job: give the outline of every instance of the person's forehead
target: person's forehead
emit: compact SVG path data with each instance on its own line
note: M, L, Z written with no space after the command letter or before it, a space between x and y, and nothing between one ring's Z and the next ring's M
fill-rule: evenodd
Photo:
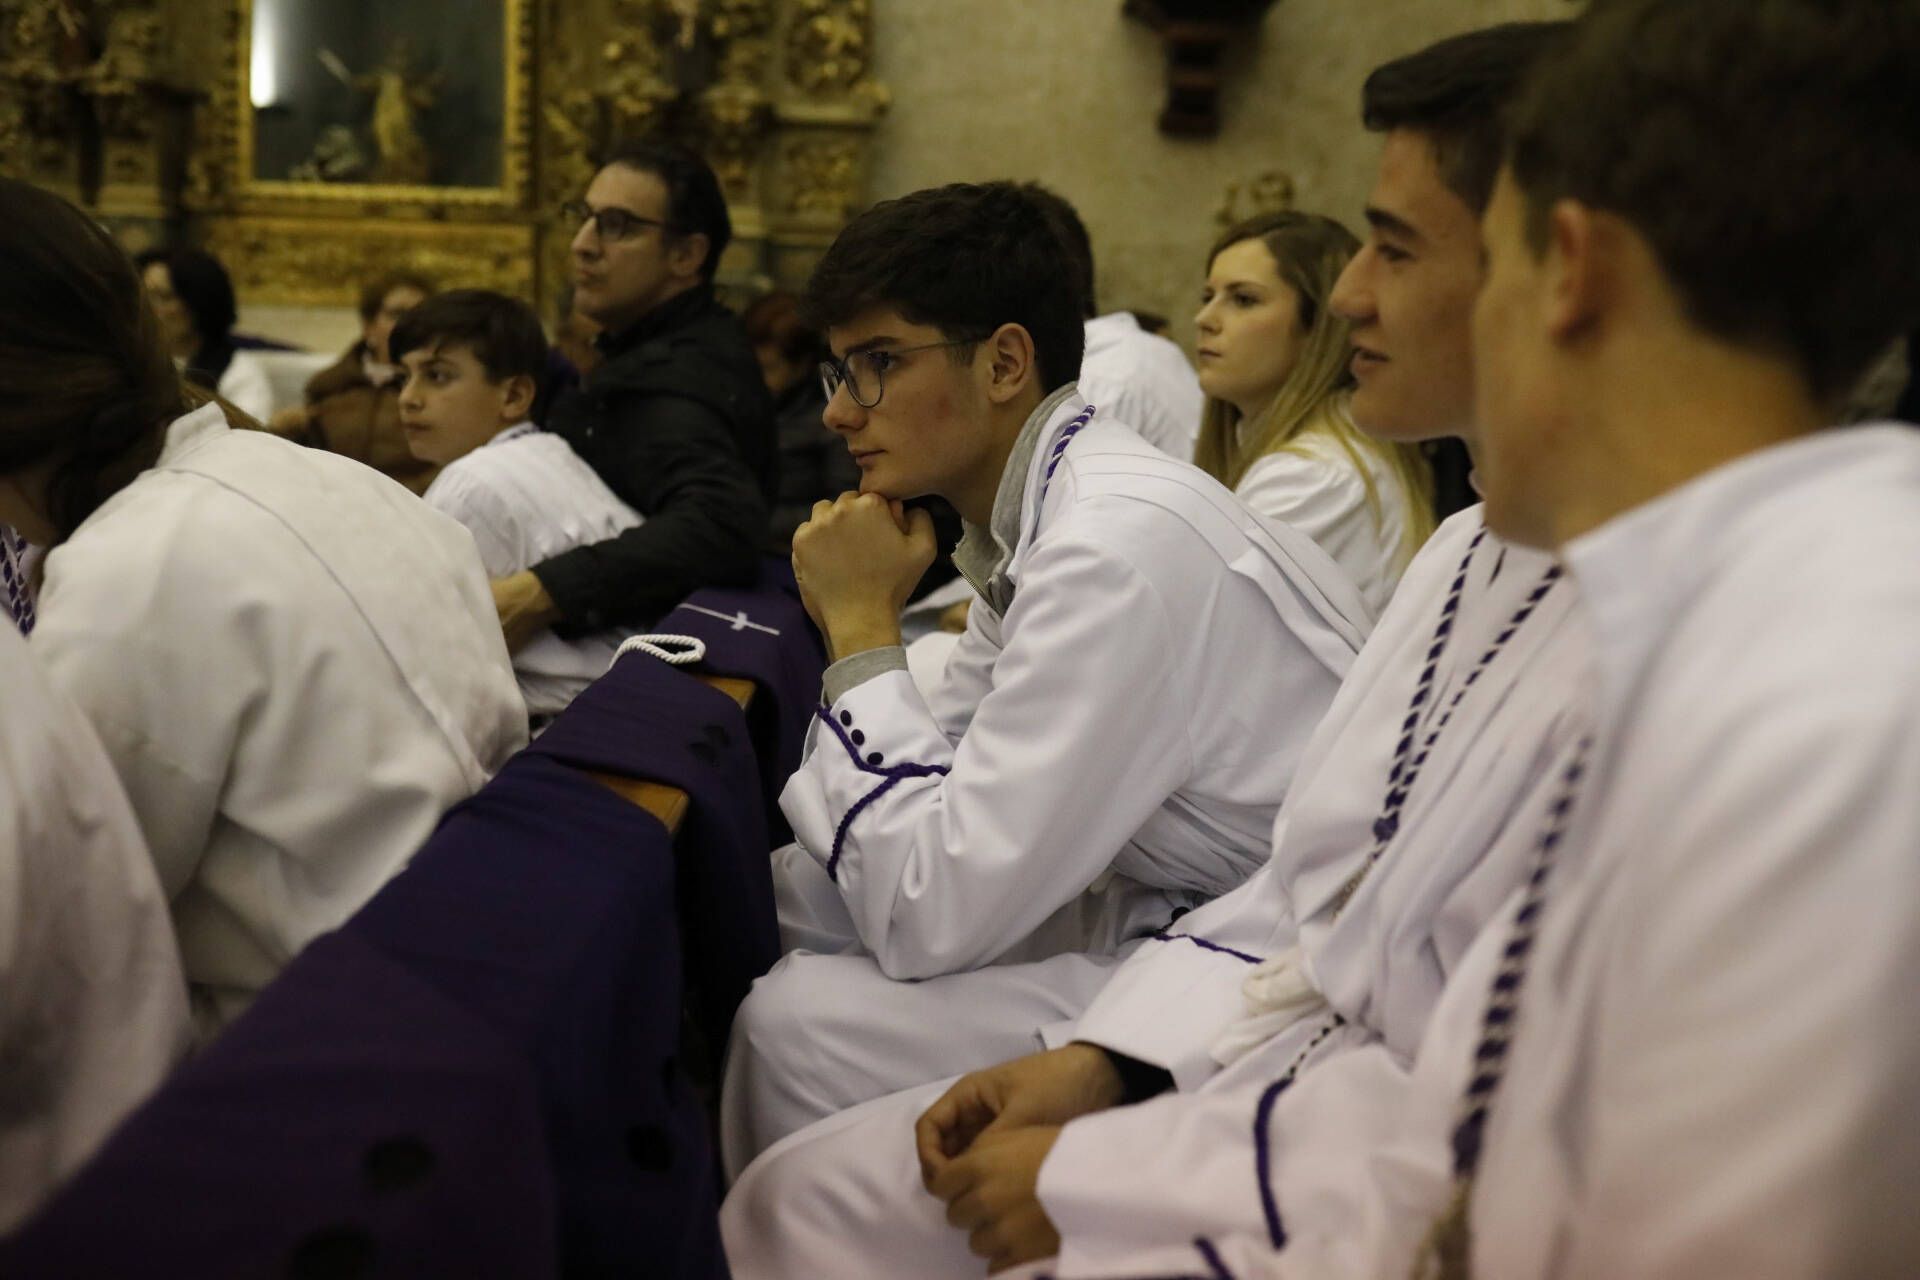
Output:
M431 362L438 361L454 364L477 363L477 358L469 347L463 344L431 340L406 352L401 358L402 363L409 366L423 366Z
M398 310L407 310L425 300L425 293L413 285L402 284L394 287L385 294L382 300L381 309L389 311Z
M911 323L892 305L878 304L862 311L844 323L830 327L827 334L830 347L835 354L841 356L852 350L890 346L905 346L940 340L940 331L933 326Z
M1250 238L1228 246L1215 256L1211 264L1209 274L1210 278L1219 281L1237 280L1271 284L1278 280L1278 269L1271 251L1262 239Z
M669 195L666 185L657 174L618 163L605 167L595 176L587 192L588 202L596 208L617 207L640 216L665 220Z
M1409 129L1391 130L1383 147L1377 180L1368 205L1408 226L1423 238L1437 245L1477 240L1478 218L1472 208L1446 183L1436 147L1429 137Z

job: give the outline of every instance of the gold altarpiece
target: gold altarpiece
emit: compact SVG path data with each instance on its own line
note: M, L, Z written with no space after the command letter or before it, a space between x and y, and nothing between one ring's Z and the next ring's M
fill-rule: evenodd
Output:
M722 281L738 288L799 284L846 217L864 202L868 147L888 94L872 77L872 0L457 0L383 0L366 10L390 22L412 10L421 20L354 67L314 37L315 23L340 23L344 0L0 0L0 172L60 190L97 213L135 247L169 237L206 244L227 261L243 299L253 304L335 306L351 303L362 279L401 264L446 282L501 288L547 307L564 278L571 227L561 225L559 206L582 192L603 149L620 137L663 133L696 147L717 169L728 195L737 237L722 266ZM304 110L274 101L289 64L368 119L319 130L304 158L287 165L288 122Z

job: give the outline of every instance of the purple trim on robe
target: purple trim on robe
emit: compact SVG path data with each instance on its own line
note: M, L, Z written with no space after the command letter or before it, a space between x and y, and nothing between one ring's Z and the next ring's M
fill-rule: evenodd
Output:
M842 744L856 768L862 772L882 778L883 782L851 806L838 825L826 869L830 879L837 883L837 869L848 830L853 819L871 803L903 779L944 776L951 772L948 766L911 763L888 766L871 765L864 759L844 728L825 705L816 707L816 717L829 727Z
M1153 940L1168 941L1187 941L1200 948L1236 958L1250 964L1259 964L1263 962L1262 958L1218 944L1197 936L1171 932L1170 929L1163 929L1149 936Z

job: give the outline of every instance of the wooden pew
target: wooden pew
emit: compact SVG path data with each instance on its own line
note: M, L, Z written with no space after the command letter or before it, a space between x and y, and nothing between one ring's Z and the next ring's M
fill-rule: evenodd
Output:
M649 780L637 779L596 771L588 775L660 819L670 835L676 834L690 802L686 793L680 789ZM730 677L698 676L702 682L730 696L743 710L749 707L755 688L751 681Z

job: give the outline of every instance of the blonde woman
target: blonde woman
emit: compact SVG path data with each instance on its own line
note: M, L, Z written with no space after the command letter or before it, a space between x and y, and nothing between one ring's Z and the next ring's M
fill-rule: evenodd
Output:
M1416 447L1375 441L1358 430L1348 412L1350 386L1348 325L1327 307L1335 282L1359 246L1344 226L1318 215L1281 211L1241 222L1213 247L1196 327L1199 380L1208 398L1194 460L1260 514L1294 525L1314 539L1351 576L1375 614L1383 609L1409 559L1433 530L1431 471Z

